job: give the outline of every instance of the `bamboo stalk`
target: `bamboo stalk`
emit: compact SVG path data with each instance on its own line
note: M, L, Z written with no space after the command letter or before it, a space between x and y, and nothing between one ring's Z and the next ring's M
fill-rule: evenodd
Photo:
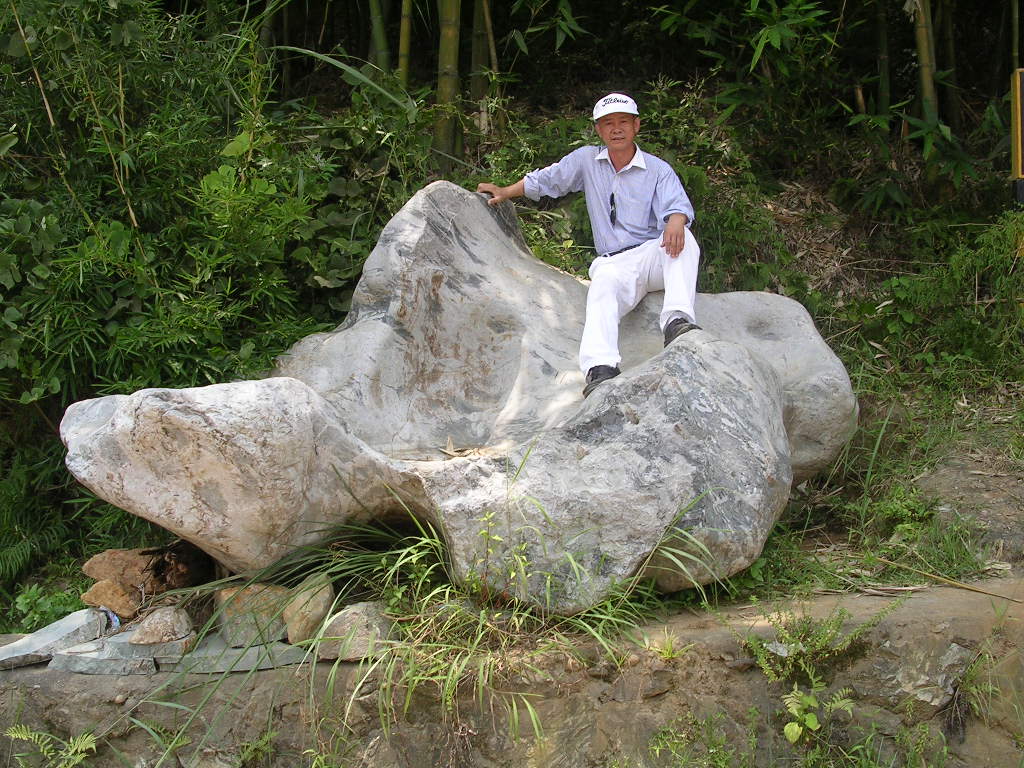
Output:
M411 35L412 5L412 0L402 0L399 40L398 59L398 76L402 87L408 87L410 61Z
M441 155L441 167L446 170L450 165L449 157L455 156L455 120L452 112L457 104L459 96L459 76L458 69L460 0L438 0L440 37L438 51L438 63L436 103L440 109L434 133L434 147Z
M371 28L371 60L382 70L390 70L390 56L387 43L383 12L380 0L369 0Z
M931 25L930 0L916 0L915 7L915 40L919 66L919 81L923 115L926 119L935 118L938 114L937 97L934 78L935 70L933 35Z

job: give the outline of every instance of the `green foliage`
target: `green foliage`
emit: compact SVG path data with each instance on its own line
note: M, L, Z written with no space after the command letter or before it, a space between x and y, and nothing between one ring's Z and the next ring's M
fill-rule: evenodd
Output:
M68 478L62 464L59 443L26 444L17 442L17 435L7 434L0 443L0 515L0 588L6 587L32 563L34 557L60 552L74 537L69 508L62 505L61 495L67 492Z
M1020 356L1009 353L1024 343L1024 271L1020 251L1024 238L1024 213L1013 211L1003 214L972 239L965 239L951 248L946 258L929 263L916 273L888 278L881 287L881 300L872 307L861 307L859 316L865 340L900 349L907 369L934 379L948 378L951 373L976 377L978 369L987 370L990 377L1013 377L1021 372Z
M44 760L46 768L73 768L84 763L96 751L96 737L90 733L84 733L67 740L60 739L52 734L33 730L26 725L13 725L4 732L10 740L27 742L32 751L28 752L15 753L13 757L18 768L28 768L37 765L36 758Z
M547 37L550 32L554 32L554 50L558 51L567 39L573 39L578 35L589 34L580 25L574 16L569 0L557 0L552 15L546 15L544 12L550 4L550 0L514 0L511 10L512 17L517 20L527 14L530 15L523 29L514 28L509 34L510 39L522 54L529 54L528 40Z
M62 2L35 0L0 8L0 120L13 131L0 141L5 157L0 172L0 414L11 438L0 447L6 463L0 489L0 584L6 583L66 539L90 542L120 527L108 509L81 497L61 465L55 423L71 400L156 386L191 386L261 375L274 356L303 335L338 322L348 306L353 286L384 222L422 182L427 156L406 99L388 101L379 88L353 92L352 108L324 121L290 104L271 111L269 101L274 61L259 50L255 24L224 22L231 32L206 38L194 15L168 16L148 0Z
M76 593L61 589L54 590L45 588L40 583L34 583L25 587L19 592L14 601L13 610L19 631L29 633L48 625L72 612L85 607Z
M671 761L666 764L683 768L752 768L756 763L758 741L756 727L759 712L751 707L745 745L740 746L741 739L729 736L723 728L723 717L720 712L701 719L689 713L656 732L651 740L649 750L655 758L664 758Z
M783 696L783 702L789 718L783 729L784 735L790 744L809 741L822 727L822 722L839 710L852 714L853 702L849 697L851 691L847 687L835 692L824 702L818 700L825 688L817 681L813 681L810 690L804 690L795 682L791 691Z
M717 101L722 111L720 120L729 119L745 127L753 143L752 150L762 168L805 163L804 148L818 145L822 130L837 115L839 107L830 84L838 77L839 65L837 42L833 36L839 26L818 0L755 0L737 9L717 8L710 18L691 2L683 8L663 6L655 10L666 32L685 35L712 62L721 78Z
M798 616L790 611L764 612L764 619L774 630L774 637L769 641L753 633L740 640L753 656L759 668L772 681L804 681L816 686L824 674L834 672L841 661L849 661L864 649L864 636L897 607L898 603L894 602L863 623L844 633L843 626L850 618L849 612L837 606L823 620L807 615Z

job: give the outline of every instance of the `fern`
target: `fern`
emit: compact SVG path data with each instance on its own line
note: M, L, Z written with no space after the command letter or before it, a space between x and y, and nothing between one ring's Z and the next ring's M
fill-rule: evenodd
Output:
M4 733L10 740L28 742L34 749L34 753L19 753L14 755L18 768L26 768L35 765L35 761L29 763L25 758L38 757L43 759L47 768L73 768L83 763L89 755L96 751L96 738L92 733L86 732L65 741L51 734L33 730L26 725L20 724L9 727Z
M10 584L37 559L59 549L68 536L69 525L51 496L51 489L60 485L64 471L59 462L59 454L53 445L42 449L36 446L15 446L0 446L0 457L6 459L7 469L0 477L0 551L0 586Z

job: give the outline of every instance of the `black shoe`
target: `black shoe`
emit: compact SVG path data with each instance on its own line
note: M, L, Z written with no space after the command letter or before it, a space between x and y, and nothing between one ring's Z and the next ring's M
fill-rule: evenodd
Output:
M600 383L620 375L621 371L617 366L598 365L589 369L586 375L586 385L582 392L585 399Z
M664 346L666 347L678 337L692 330L700 329L701 327L689 321L684 317L677 317L668 323L664 332Z

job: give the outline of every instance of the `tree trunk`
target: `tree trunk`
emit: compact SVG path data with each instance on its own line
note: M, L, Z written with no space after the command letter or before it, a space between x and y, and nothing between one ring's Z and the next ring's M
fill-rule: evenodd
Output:
M412 0L402 0L398 57L398 74L400 83L404 87L408 87L411 37Z
M878 43L878 102L876 106L876 114L884 114L888 113L891 100L890 59L886 0L875 0L876 8L877 39Z
M438 68L436 98L439 113L434 132L434 147L440 154L440 168L446 172L451 166L451 158L456 153L456 124L455 113L459 97L459 82L458 63L459 41L460 0L438 0L440 37L438 51Z
M954 26L956 17L955 0L942 0L942 7L940 32L942 41L943 59L943 69L948 71L944 93L944 105L947 121L955 133L960 134L963 122L960 97L956 71L956 53L954 31Z
M934 76L935 70L933 36L931 25L930 0L916 0L915 9L915 38L919 67L919 83L922 112L925 119L936 119L938 115L937 96Z
M386 71L390 69L390 56L387 43L383 11L381 5L381 0L369 0L369 4L371 27L371 45L370 60L379 68Z

